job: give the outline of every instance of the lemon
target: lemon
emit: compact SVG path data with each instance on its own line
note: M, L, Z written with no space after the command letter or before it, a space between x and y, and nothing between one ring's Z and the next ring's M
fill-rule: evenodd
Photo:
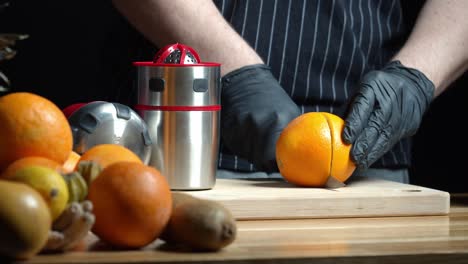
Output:
M53 221L65 210L69 197L67 185L61 174L50 168L39 166L28 166L18 170L13 176L11 180L25 183L40 193L48 205L51 215Z

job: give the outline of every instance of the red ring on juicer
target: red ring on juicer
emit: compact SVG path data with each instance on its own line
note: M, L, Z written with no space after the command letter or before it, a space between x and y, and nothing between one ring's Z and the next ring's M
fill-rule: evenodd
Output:
M221 109L221 105L216 105L196 106L160 106L146 105L138 104L134 106L134 109L140 111L192 111L220 111Z

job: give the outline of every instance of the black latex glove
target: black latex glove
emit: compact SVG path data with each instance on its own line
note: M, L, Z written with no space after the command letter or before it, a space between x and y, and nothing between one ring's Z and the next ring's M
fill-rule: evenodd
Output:
M359 168L367 168L396 144L401 139L415 134L420 125L424 113L432 100L434 92L434 85L424 74L417 70L405 67L398 60L388 63L382 70L372 71L365 75L361 82L361 87L350 107L350 111L347 116L343 136L344 141L353 144L351 151L351 157Z
M272 74L268 66L261 64L254 65L246 66L225 75L222 80L222 96L221 101L222 105L221 116L222 136L224 144L235 154L252 162L257 169L269 172L273 172L278 170L275 157L276 142L284 127L293 119L302 113L289 96L283 89Z

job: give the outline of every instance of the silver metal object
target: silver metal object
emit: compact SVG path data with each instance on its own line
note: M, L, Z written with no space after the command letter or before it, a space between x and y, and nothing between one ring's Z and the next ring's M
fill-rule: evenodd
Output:
M220 79L220 65L216 63L201 63L193 50L185 50L187 56L170 55L181 50L185 47L178 46L163 57L155 57L161 62L134 62L137 67L138 105L134 107L147 124L149 133L153 142L151 159L149 165L154 166L166 177L172 190L192 190L211 189L215 184L217 166L219 143ZM166 63L168 57L175 58L175 63ZM188 56L196 60L195 64L192 59L188 58Z
M73 150L81 155L87 150L92 147L99 144L118 144L126 147L135 153L147 165L151 155L151 146L152 142L145 122L136 112L126 105L101 101L96 101L84 105L70 115L68 119L71 126L74 140Z

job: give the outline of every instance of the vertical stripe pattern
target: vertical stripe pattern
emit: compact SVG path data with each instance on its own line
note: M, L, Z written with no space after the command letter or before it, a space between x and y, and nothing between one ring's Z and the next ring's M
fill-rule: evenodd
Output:
M408 33L404 27L401 6L399 0L224 0L213 0L219 10L236 31L250 44L271 68L274 75L288 94L293 98L303 113L313 111L326 111L344 117L349 100L359 87L359 79L368 71L382 67L401 46ZM409 166L410 145L408 140L402 140L394 148L375 164L375 167L384 166ZM231 154L223 146L219 164L220 168L248 171L256 170L252 164Z

